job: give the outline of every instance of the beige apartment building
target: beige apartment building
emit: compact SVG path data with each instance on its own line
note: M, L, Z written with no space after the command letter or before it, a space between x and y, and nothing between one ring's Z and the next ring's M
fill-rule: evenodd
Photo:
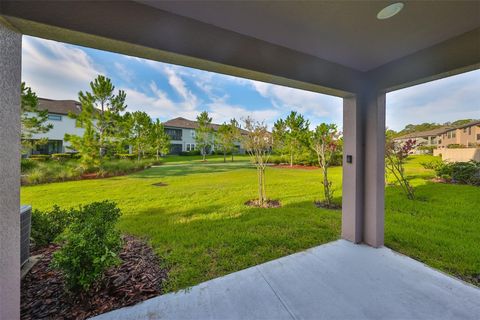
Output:
M409 133L399 137L395 138L394 140L402 145L409 140L415 140L416 147L412 150L411 154L423 154L429 152L425 148L421 148L422 146L427 147L437 147L441 141L442 134L449 130L454 128L446 126L444 127L438 128L426 131L416 132Z
M469 147L476 147L480 146L480 121L474 121L461 126L449 129L442 133L437 137L438 148L447 148L451 145L457 145L460 147L468 148Z

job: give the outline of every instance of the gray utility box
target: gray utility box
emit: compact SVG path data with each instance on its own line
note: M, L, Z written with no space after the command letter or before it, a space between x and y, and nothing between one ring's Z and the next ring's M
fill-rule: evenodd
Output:
M20 217L21 235L20 239L21 243L20 248L20 261L22 266L28 261L30 254L30 245L31 223L31 214L32 210L31 206L21 206L20 211Z

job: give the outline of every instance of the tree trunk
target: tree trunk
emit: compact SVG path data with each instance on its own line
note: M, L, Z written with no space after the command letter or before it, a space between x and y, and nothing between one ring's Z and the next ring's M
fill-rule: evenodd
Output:
M293 167L293 152L291 152L290 155L290 167Z
M224 150L223 154L224 152L224 163L226 163L226 151Z
M156 152L156 159L159 160L159 149L157 149Z
M202 147L202 151L203 161L207 160L206 159L206 148L204 147Z
M232 151L231 158L231 162L234 162L234 158L233 149Z

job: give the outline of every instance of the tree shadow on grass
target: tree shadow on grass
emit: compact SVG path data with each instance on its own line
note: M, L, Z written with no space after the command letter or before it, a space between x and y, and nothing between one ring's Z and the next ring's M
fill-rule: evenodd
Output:
M249 163L245 163L231 164L220 164L216 163L212 164L177 164L171 165L169 164L151 168L144 171L133 174L130 176L137 178L148 178L165 177L182 176L186 176L194 174L217 173L228 172L247 169L254 169L256 168Z

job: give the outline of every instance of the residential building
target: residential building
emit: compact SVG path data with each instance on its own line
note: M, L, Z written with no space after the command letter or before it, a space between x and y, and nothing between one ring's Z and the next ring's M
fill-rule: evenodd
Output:
M416 144L415 149L410 153L415 154L422 154L431 152L425 147L429 147L436 148L442 141L442 134L453 127L449 126L444 126L442 127L425 131L409 133L396 138L393 140L402 144L409 140L415 140Z
M456 145L458 147L462 147L466 148L473 147L478 147L480 144L480 120L478 120L447 130L440 135L439 134L439 138L438 148L447 148L452 145Z
M38 110L48 110L48 118L47 123L54 125L48 132L40 134L36 134L32 136L33 140L48 138L48 143L36 146L34 150L30 150L32 154L48 154L70 152L74 150L67 148L71 145L64 139L66 133L82 136L84 132L83 128L76 126L76 121L68 116L68 113L79 114L81 110L81 106L79 102L72 100L55 100L42 98L38 98Z
M171 141L170 154L179 154L182 152L188 152L196 150L197 147L195 137L198 126L198 122L186 119L182 117L178 117L164 122L165 131L170 137ZM214 138L212 134L211 141L212 147L207 150L207 153L212 153L215 147L214 144ZM217 131L220 126L221 125L213 123L210 125L213 131ZM240 143L236 143L236 147L239 153L244 153L244 151L241 147ZM241 134L246 133L247 132L241 129Z

